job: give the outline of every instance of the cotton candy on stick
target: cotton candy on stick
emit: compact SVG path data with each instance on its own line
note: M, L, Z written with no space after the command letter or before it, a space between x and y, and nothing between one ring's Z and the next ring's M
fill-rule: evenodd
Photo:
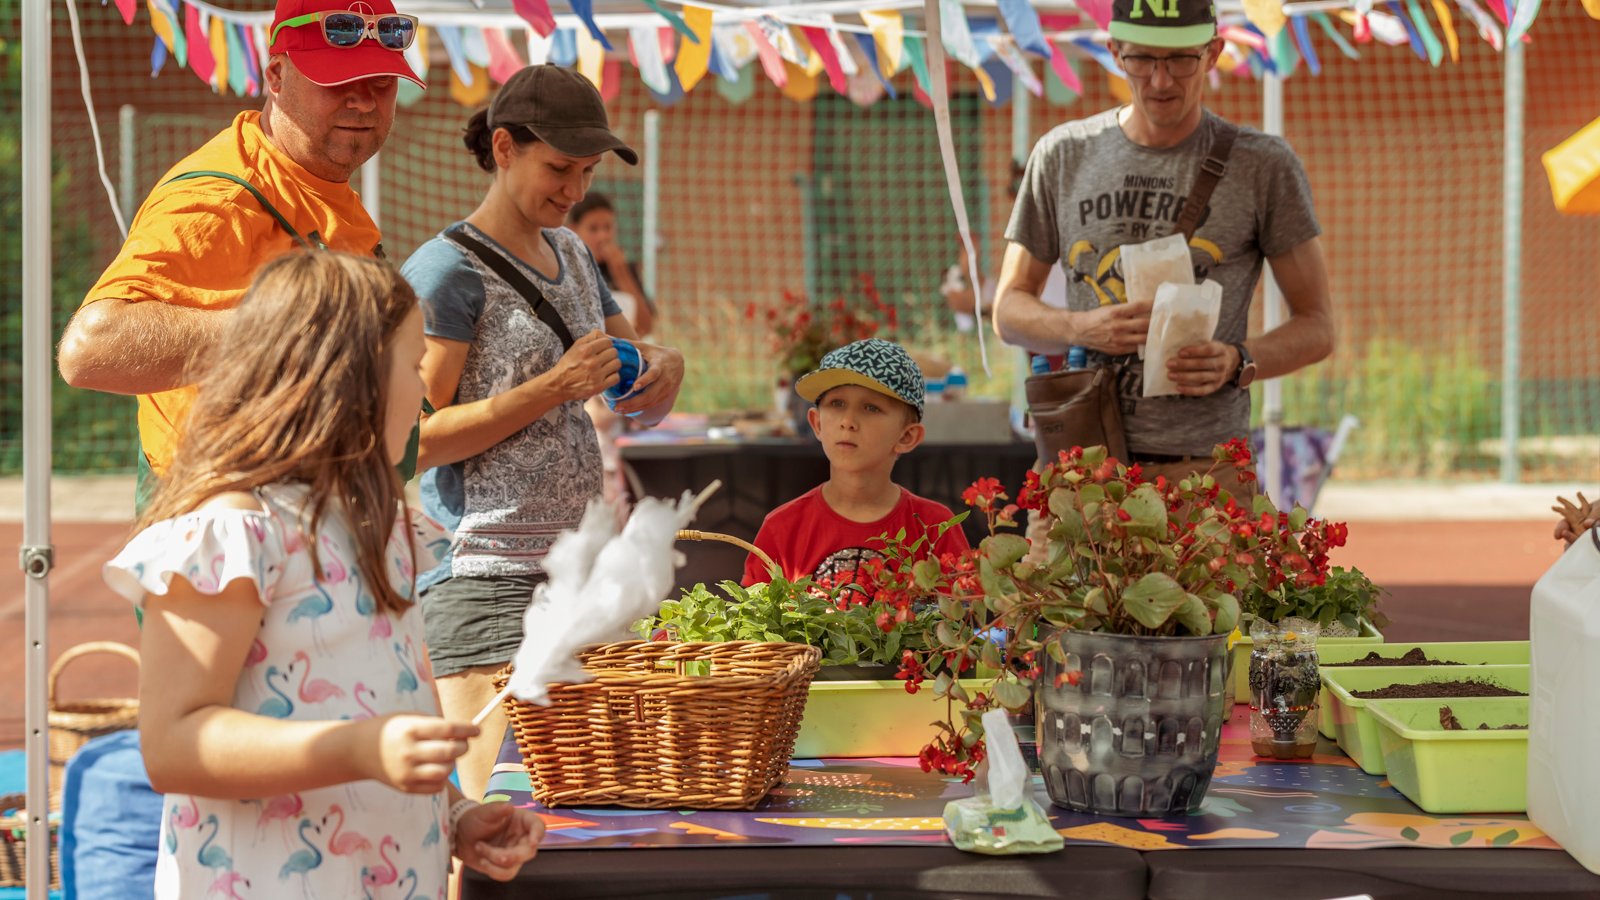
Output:
M507 687L472 719L477 725L508 696L548 706L547 684L554 682L579 683L592 680L576 656L583 647L621 636L634 621L657 612L673 586L675 570L684 560L674 547L677 532L690 522L701 505L721 484L715 481L696 497L686 491L676 503L645 497L635 507L620 534L616 534L613 508L598 500L591 502L576 530L565 532L554 542L543 564L549 579L539 586L525 615L524 634Z

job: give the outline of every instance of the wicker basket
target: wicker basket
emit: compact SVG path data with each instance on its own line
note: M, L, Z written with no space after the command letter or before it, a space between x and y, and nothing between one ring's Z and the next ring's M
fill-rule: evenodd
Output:
M546 806L609 805L644 808L751 809L784 778L821 651L805 644L744 642L694 643L632 641L589 647L579 657L596 679L589 683L551 685L548 708L508 699L505 706L537 800ZM503 688L509 677L509 666L496 676L497 687ZM691 663L703 663L693 668L710 674L685 674Z
M728 544L741 548L754 555L764 564L769 573L781 572L768 554L753 544L742 539L722 533L693 530L681 530L676 533L676 538L680 540L719 542Z
M26 865L28 826L26 815L23 809L27 798L24 794L0 795L0 887L26 887ZM49 888L53 890L60 890L59 845L56 826L50 826ZM17 810L13 814L7 810Z
M57 681L66 665L76 659L93 653L110 653L123 656L138 665L140 658L136 650L124 644L113 642L87 642L68 649L59 656L48 673L48 723L49 775L51 806L58 807L66 762L90 739L106 734L137 727L138 701L134 698L111 698L63 702L57 701Z

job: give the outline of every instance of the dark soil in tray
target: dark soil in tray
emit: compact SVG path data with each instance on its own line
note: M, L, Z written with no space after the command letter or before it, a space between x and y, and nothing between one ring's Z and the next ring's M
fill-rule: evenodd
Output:
M1440 706L1439 715L1442 730L1451 731L1459 731L1466 730L1449 706ZM1498 726L1490 726L1486 723L1480 723L1475 729L1488 731L1495 730L1525 730L1529 727L1524 724L1509 724Z
M1415 647L1398 657L1384 657L1375 651L1360 659L1339 663L1320 663L1324 667L1412 666L1451 666L1462 665L1462 663L1429 659L1420 647Z
M1363 699L1404 699L1527 696L1524 692L1511 690L1485 681L1460 680L1414 684L1394 684L1383 688L1350 692L1352 696Z

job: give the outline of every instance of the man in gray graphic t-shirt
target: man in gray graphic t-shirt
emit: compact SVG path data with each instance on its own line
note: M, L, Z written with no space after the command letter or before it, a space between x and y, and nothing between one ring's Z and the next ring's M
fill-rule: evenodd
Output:
M1133 355L1149 327L1150 306L1126 303L1118 248L1175 233L1183 205L1220 130L1234 127L1201 106L1205 79L1221 52L1211 0L1114 0L1110 47L1130 80L1132 104L1054 128L1039 141L1029 159L1006 234L1008 245L997 290L995 324L1004 341L1044 355L1064 355L1070 346L1085 346L1091 367L1117 358L1129 366L1120 386L1129 453L1149 474L1159 470L1170 477L1208 468L1212 445L1248 434L1250 380L1286 374L1327 357L1335 344L1328 283L1308 181L1296 156L1284 140L1242 127L1189 246L1197 281L1209 278L1224 288L1221 318L1213 341L1186 347L1168 367L1181 396L1143 398L1141 362ZM1246 340L1249 308L1264 259L1269 261L1289 307L1290 320L1268 333ZM1066 309L1050 307L1038 298L1053 265L1062 264L1070 284Z

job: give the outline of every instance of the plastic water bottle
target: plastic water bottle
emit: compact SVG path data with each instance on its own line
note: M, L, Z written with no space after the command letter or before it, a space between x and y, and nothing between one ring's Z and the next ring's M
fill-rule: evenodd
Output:
M1067 366L1068 370L1079 369L1087 368L1087 352L1085 347L1079 346L1073 346L1069 348L1067 356Z
M648 363L634 344L624 339L613 337L611 340L621 362L618 382L602 391L602 398L609 408L615 411L616 405L633 393L635 381L648 370ZM639 411L627 414L631 417L639 415Z
M953 401L963 400L968 387L968 376L960 367L954 367L948 374L945 380L944 400Z
M942 378L936 379L926 379L925 384L925 403L927 404L943 402L945 400L946 380Z
M1030 359L1030 366L1031 374L1038 375L1048 374L1051 370L1050 365L1049 358L1043 355L1033 354Z
M1596 596L1600 594L1600 542L1592 532L1583 533L1534 586L1530 606L1531 651L1527 777L1527 811L1529 818L1587 869L1600 875L1600 771L1595 765L1594 752L1600 741L1600 621L1594 614Z

